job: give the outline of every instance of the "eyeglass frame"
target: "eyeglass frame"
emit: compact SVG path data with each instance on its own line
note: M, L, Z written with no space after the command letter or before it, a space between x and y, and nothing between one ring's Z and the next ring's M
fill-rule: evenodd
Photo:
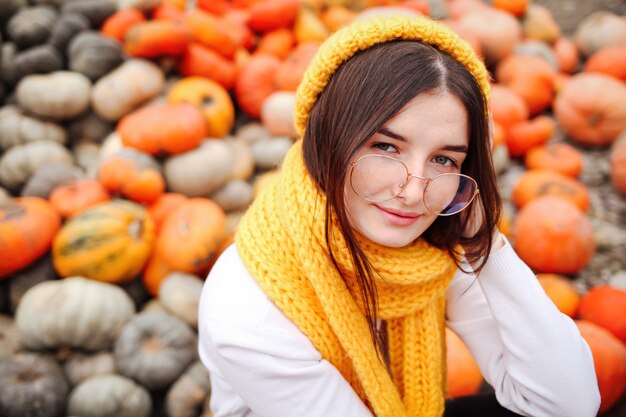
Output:
M437 178L448 175L454 175L467 178L475 184L475 191L465 207L453 213L448 213L444 214L435 212L430 209L424 204L427 210L435 215L445 217L455 215L461 212L470 206L476 197L480 192L477 181L469 175L458 173L442 173L432 177L423 177L410 173L406 164L401 160L391 156L374 154L368 154L360 157L357 160L350 163L351 168L350 175L350 186L357 196L367 201L375 203L382 203L393 199L400 195L408 184L411 177L421 180L426 181L423 192L425 194L429 184ZM407 174L404 181L400 186L400 191L391 197L380 201L374 201L362 196L355 190L352 179L353 177L354 169L358 162L367 157L379 157L389 159L401 163L404 167Z

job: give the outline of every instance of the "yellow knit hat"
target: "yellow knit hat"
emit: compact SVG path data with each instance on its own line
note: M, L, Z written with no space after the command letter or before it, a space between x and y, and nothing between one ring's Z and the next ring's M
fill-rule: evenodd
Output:
M377 44L399 39L420 41L436 47L440 50L447 53L468 69L480 86L486 102L489 96L489 79L487 71L481 59L477 56L469 43L461 38L445 25L425 17L411 17L395 15L393 16L376 16L368 19L358 20L342 28L325 40L308 66L297 91L294 113L295 125L299 134L303 136L309 114L319 96L327 84L331 76L339 66L359 51L369 48Z

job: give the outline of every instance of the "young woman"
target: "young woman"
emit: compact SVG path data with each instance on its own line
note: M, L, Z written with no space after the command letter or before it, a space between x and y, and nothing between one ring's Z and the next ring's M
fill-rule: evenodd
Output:
M240 223L235 242L217 261L204 286L199 311L199 354L211 374L212 391L211 406L214 416L267 416L381 417L463 415L594 416L600 404L591 353L572 320L558 311L542 290L531 270L520 260L496 226L501 211L490 151L488 103L489 75L470 47L444 26L425 18L379 17L353 23L330 36L311 63L298 90L295 119L302 136L286 156L280 177L258 197ZM486 380L495 388L495 397L445 402L445 325L457 332L474 355Z

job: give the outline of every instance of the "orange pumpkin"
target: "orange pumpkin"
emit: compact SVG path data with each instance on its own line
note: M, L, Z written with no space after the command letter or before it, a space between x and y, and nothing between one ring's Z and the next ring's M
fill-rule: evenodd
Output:
M579 176L583 168L583 158L582 153L572 146L566 143L553 143L542 146L538 146L533 148L528 151L525 157L525 163L528 168L532 170L539 169L553 170L565 175L575 178Z
M499 63L496 69L496 79L510 88L520 96L527 104L531 115L536 114L550 107L552 103L554 94L554 78L556 73L552 66L544 59L534 55L511 55Z
M98 179L109 193L111 193L123 196L131 200L141 203L151 203L156 200L163 194L165 187L165 183L161 173L143 157L147 156L140 153L129 150L124 151L110 156L101 163L98 172Z
M6 203L0 206L0 279L4 279L20 269L25 268L48 251L54 237L61 227L61 219L58 213L48 201L38 197L20 197L11 199Z
M492 149L494 149L498 146L502 145L505 146L506 142L505 143L506 133L504 129L500 123L494 121L493 126L493 132Z
M263 53L273 55L282 60L286 58L291 50L296 41L293 32L287 28L280 28L263 34L255 51L255 53Z
M579 311L581 319L592 322L608 330L626 346L626 290L608 285L599 285L590 289L582 298Z
M233 20L228 20L218 17L199 9L188 11L185 17L185 24L189 29L192 35L194 41L199 43L217 52L227 58L232 58L238 47L242 46L245 41L245 35L243 34L247 29Z
M192 42L187 49L179 66L180 73L185 76L199 76L208 78L218 82L225 88L229 89L234 86L237 76L237 69L234 63L211 49L200 44Z
M622 195L626 196L626 132L624 132L616 139L612 146L610 154L611 174L611 179L614 186Z
M229 133L233 127L235 118L235 110L231 99L227 91L218 83L207 78L199 77L186 77L175 83L170 90L167 98L169 103L175 104L182 103L187 103L192 105L201 110L205 118L207 126L206 136L217 138L223 137Z
M322 22L331 32L333 32L346 25L350 23L355 18L356 14L355 12L344 6L340 5L331 5L322 12L320 17Z
M547 195L531 201L520 209L514 221L513 232L514 247L519 256L536 272L563 274L575 274L587 265L593 256L596 247L593 231L588 218L572 203L560 197Z
M590 203L589 191L585 185L570 177L552 170L539 169L525 171L515 184L512 195L513 202L519 207L523 207L531 201L539 197L547 195L551 195L559 197L569 201L577 206L580 210L584 212L588 211Z
M162 224L166 217L188 199L185 195L176 193L164 193L155 201L149 206L148 211L155 224L155 228L158 233Z
M155 20L167 20L184 23L185 15L184 11L173 5L165 3L163 3L153 9L152 14L152 18Z
M127 31L124 37L124 48L127 53L132 56L137 57L151 58L159 56L178 56L183 54L186 50L191 38L190 32L186 26L179 22L168 20L152 20L134 25Z
M124 146L131 147L152 155L169 154L178 154L196 148L207 135L207 125L204 114L194 106L186 103L177 104L155 104L141 108L123 117L117 127L117 131Z
M213 260L223 240L226 236L226 218L222 209L214 202L205 198L191 198L181 204L169 215L165 219L161 227L157 243L157 254L163 258L169 267L182 272L197 273L204 270Z
M291 27L295 21L300 5L299 0L263 0L257 2L250 7L250 18L248 23L249 27L256 31L263 32L269 31L284 27Z
M571 39L564 37L559 37L552 46L552 49L557 59L559 71L569 74L573 73L577 68L579 64L580 58L578 50L575 44Z
M616 404L622 396L626 390L626 347L607 330L593 323L583 320L578 320L576 323L581 334L588 344L592 353L601 399L601 405L598 413L601 414L608 410Z
M554 114L558 123L567 135L582 145L599 147L608 146L622 131L626 130L626 83L604 74L592 73L580 73L573 76L563 87L558 94L553 105Z
M175 269L171 268L164 259L160 256L155 251L147 261L142 274L142 282L147 291L154 297L158 297L159 293L160 285L171 272L175 272Z
M446 5L451 18L455 20L461 17L471 13L475 11L479 11L488 8L485 2L481 0L457 0L453 1L446 2Z
M279 59L270 55L260 54L258 55L253 55L245 64L237 78L235 86L235 95L238 103L243 111L252 117L258 119L260 116L260 111L263 101L270 95L277 90L275 76L281 64Z
M626 45L617 45L603 48L594 53L590 56L585 64L584 69L585 72L596 72L605 74L626 82Z
M519 17L524 15L529 4L529 0L493 0L492 5L494 8L502 10L510 13L514 15Z
M521 96L511 89L506 86L498 84L492 84L489 108L495 123L497 123L506 130L515 124L527 120L529 116L529 111L528 106Z
M538 274L537 279L548 296L561 312L573 318L576 316L581 296L571 280L561 275L553 274Z
M123 42L126 32L132 27L138 24L146 21L145 15L138 10L131 8L128 9L120 10L107 18L102 25L100 30L103 35L113 38L121 42Z
M319 48L320 44L316 42L306 42L298 45L289 53L287 57L280 65L276 73L275 84L280 91L291 91L295 92L302 79L304 73L309 63Z
M459 336L447 327L445 333L446 341L447 385L447 397L451 398L475 394L479 391L483 381L483 377L477 364L471 353Z
M96 180L86 179L77 179L68 184L57 186L52 192L49 197L49 201L64 218L69 218L79 213L100 203L110 200L111 197L102 183Z
M553 135L556 127L555 122L552 117L545 115L540 115L528 120L516 123L509 128L505 136L506 143L509 153L513 157L520 157L524 155L532 148L536 146L542 145L549 141Z

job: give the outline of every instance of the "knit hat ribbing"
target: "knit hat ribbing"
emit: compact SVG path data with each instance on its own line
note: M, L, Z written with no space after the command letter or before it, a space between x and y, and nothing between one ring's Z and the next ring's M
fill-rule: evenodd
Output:
M304 134L309 114L315 103L332 75L342 64L359 51L369 48L377 44L399 39L420 41L436 47L440 50L447 53L468 69L480 86L485 100L488 100L490 87L488 73L481 59L477 56L469 43L461 38L445 25L424 17L409 17L397 15L395 16L377 16L368 19L356 21L340 29L324 41L310 63L297 90L294 117L296 129L301 136Z

